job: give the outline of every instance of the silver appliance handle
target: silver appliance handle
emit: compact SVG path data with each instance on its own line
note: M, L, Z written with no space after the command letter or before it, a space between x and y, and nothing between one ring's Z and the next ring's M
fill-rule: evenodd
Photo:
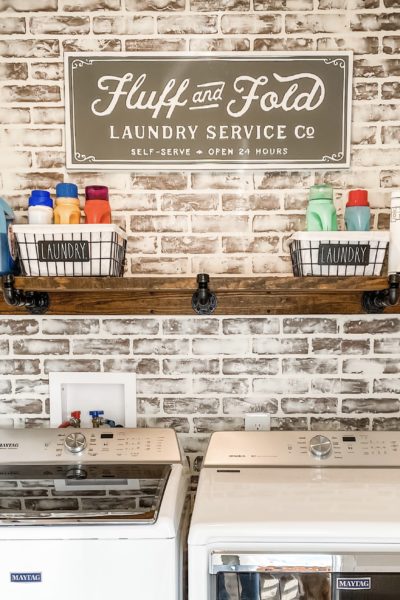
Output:
M210 574L215 574L223 572L232 572L236 573L245 572L294 572L298 573L311 572L333 572L337 570L339 557L327 554L295 554L239 553L235 554L231 552L216 552L211 554L210 559Z

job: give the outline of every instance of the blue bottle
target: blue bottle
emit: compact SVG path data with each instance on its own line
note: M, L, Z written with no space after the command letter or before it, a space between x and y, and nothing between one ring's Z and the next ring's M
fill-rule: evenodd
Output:
M367 190L361 189L357 189L349 191L349 195L345 210L345 222L346 230L351 231L369 231L370 227L370 209L368 201L368 194Z
M12 241L10 228L14 220L14 214L12 209L6 201L2 198L0 198L0 275L6 275L15 272L15 262L11 253L10 249Z

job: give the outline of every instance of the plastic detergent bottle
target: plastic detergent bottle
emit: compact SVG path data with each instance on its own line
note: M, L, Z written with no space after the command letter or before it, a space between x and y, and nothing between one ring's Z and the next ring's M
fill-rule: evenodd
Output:
M391 198L390 214L389 237L388 266L388 274L391 275L400 272L400 190L392 191Z
M56 187L56 197L54 213L54 224L79 224L81 215L80 210L80 205L78 197L78 190L76 185L72 183L59 183Z
M15 268L15 263L12 254L12 233L11 228L14 218L14 214L12 209L6 201L2 198L0 198L0 275L6 275L14 272Z
M85 214L85 223L90 224L107 224L111 223L111 213L108 195L108 187L93 185L85 187L85 196L86 198L84 210Z
M349 192L348 199L345 210L345 226L348 231L368 231L370 228L370 209L368 201L368 194L367 190L361 189L356 189Z
M311 186L309 194L309 202L306 215L307 227L308 231L338 231L336 210L333 201L333 190L330 185L323 184Z
M49 224L53 223L53 202L48 191L44 190L33 190L29 199L28 214L28 218L29 224Z

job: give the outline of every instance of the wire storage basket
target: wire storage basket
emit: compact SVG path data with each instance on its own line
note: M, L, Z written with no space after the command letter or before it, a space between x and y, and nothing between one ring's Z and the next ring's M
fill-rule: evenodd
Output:
M389 241L389 231L371 231L367 232L355 231L327 232L299 232L294 234L289 242L290 251L294 276L377 276L381 274Z
M29 276L122 276L124 272L127 237L124 231L115 225L15 225L13 229L17 252L23 274Z

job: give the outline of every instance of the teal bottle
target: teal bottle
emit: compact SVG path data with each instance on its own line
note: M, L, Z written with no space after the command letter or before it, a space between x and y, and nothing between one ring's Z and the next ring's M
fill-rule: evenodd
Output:
M336 210L333 201L333 190L330 185L323 184L311 186L309 194L309 202L306 215L307 229L309 231L338 231Z
M10 251L10 246L11 238L10 233L10 228L14 220L14 214L12 209L6 201L2 198L0 198L0 275L6 275L15 272L15 263Z

